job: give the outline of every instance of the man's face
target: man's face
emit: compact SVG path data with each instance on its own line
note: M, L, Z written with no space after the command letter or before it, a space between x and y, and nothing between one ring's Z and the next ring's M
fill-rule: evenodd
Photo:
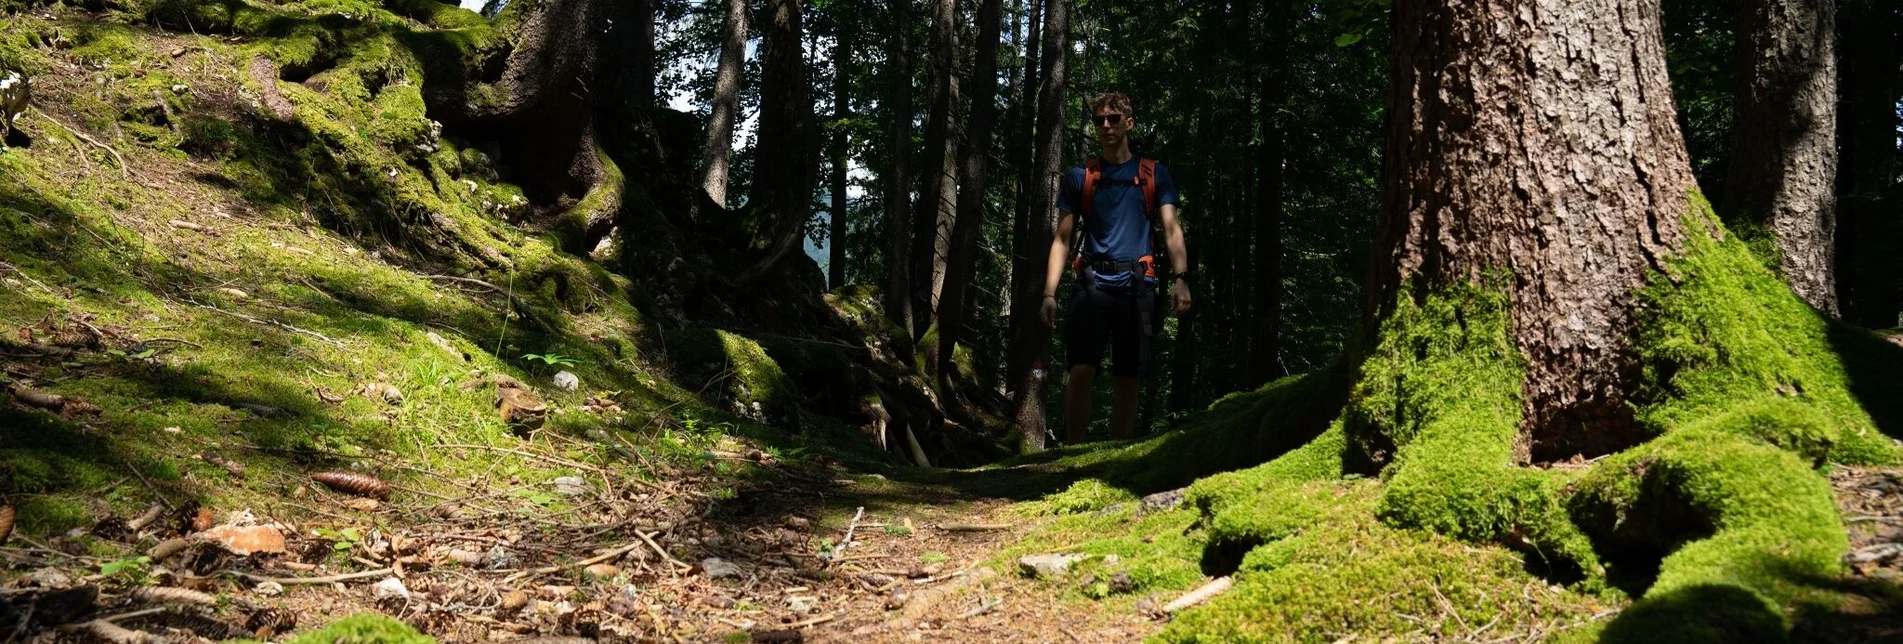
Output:
M1105 106L1094 113L1093 122L1101 144L1105 147L1112 148L1121 146L1132 124L1130 115L1119 112L1115 107Z

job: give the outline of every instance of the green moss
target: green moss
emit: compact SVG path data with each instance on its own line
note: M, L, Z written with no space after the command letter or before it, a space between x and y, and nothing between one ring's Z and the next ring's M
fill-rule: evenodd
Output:
M666 344L669 358L677 373L695 381L709 383L723 391L731 404L731 411L784 427L797 427L799 423L797 387L756 341L728 331L712 329L688 329L668 333Z
M343 618L319 630L307 633L290 640L288 644L433 644L436 640L420 633L406 624L386 616L373 614L362 614Z
M1851 393L1849 379L1832 346L1830 323L1800 300L1735 236L1720 240L1713 237L1723 234L1703 197L1694 194L1686 253L1675 259L1641 291L1641 335L1636 345L1644 368L1638 418L1659 433L1737 408L1780 409L1779 416L1803 415L1808 438L1788 437L1813 449L1834 430L1837 436L1828 449L1831 459L1852 463L1903 463L1903 451L1879 431ZM1812 412L1798 412L1778 400L1813 407L1830 426L1819 431Z
M1345 414L1345 428L1362 449L1379 460L1389 444L1394 447L1393 462L1382 472L1388 483L1378 508L1382 518L1395 526L1425 528L1464 540L1508 543L1530 554L1564 580L1594 580L1603 572L1589 542L1570 524L1559 503L1557 480L1552 473L1515 466L1514 452L1519 433L1524 362L1509 336L1506 295L1469 286L1456 286L1415 299L1401 294L1381 327L1380 341L1367 358Z
M1299 533L1250 550L1235 576L1235 588L1202 606L1185 611L1151 639L1156 642L1328 642L1351 634L1377 640L1386 635L1455 639L1473 637L1484 627L1490 633L1522 632L1534 624L1583 622L1603 607L1592 597L1555 590L1524 571L1519 557L1499 547L1467 545L1429 532L1393 528L1373 517L1381 492L1379 483L1365 480L1345 483L1314 482L1289 488L1312 518Z
M1185 509L1139 514L1135 504L1127 503L1118 509L1064 515L999 553L991 562L996 567L1015 570L1018 556L1052 552L1072 552L1097 556L1076 566L1072 575L1042 582L1061 588L1063 601L1105 600L1108 593L1087 587L1079 588L1075 582L1089 574L1104 579L1122 572L1132 581L1131 595L1112 599L1114 610L1128 610L1135 597L1150 593L1172 593L1190 589L1203 580L1201 565L1203 534L1196 526L1196 514Z
M587 244L587 232L591 221L612 217L614 209L619 208L625 183L625 179L619 166L601 149L597 148L595 152L603 171L601 182L557 219L552 228L560 242L560 247L573 254L586 256L592 249Z
M73 39L74 45L73 54L84 61L100 63L110 61L123 63L137 59L140 55L140 49L131 30L124 26L103 22L89 24L79 30Z
M1053 514L1074 514L1102 510L1114 504L1135 501L1137 497L1128 491L1113 487L1097 479L1084 479L1076 482L1063 491L1047 495L1043 500L1043 511Z
M1663 641L1731 641L1739 625L1752 625L1750 641L1780 641L1791 625L1784 608L1813 591L1808 587L1841 574L1840 556L1849 546L1828 483L1795 454L1732 429L1710 424L1678 430L1601 462L1578 482L1567 506L1583 528L1616 559L1643 568L1660 553L1657 576L1638 604L1608 629L1608 637L1620 633Z

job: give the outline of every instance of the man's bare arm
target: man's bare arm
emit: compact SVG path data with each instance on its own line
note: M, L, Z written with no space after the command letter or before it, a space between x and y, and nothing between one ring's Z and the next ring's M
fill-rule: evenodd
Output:
M1047 272L1043 292L1046 297L1054 297L1070 254L1070 246L1074 233L1077 217L1072 213L1060 210L1057 224L1054 228L1049 254L1047 258Z
M1188 271L1188 262L1185 243L1185 238L1177 214L1177 209L1175 205L1164 205L1159 208L1161 221L1165 236L1165 243L1168 250L1168 256L1173 273L1184 273Z

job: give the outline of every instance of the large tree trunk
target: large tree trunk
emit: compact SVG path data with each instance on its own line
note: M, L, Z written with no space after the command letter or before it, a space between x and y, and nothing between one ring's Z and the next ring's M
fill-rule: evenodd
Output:
M892 119L890 144L891 168L886 178L885 202L888 231L886 266L887 278L883 296L886 316L909 332L913 330L910 251L914 229L910 214L910 177L908 172L912 146L912 94L911 53L908 45L911 22L911 0L891 0L892 22L887 55Z
M810 211L817 169L818 139L803 58L802 0L768 0L769 21L762 40L761 115L757 132L756 167L771 170L755 173L748 207L758 209L770 223L766 237L758 245L766 247L764 259L744 270L732 282L737 286L747 286L770 272L799 247Z
M1016 270L1016 282L1027 286L1015 300L1027 305L1014 311L1012 318L1014 340L1032 361L1047 364L1042 375L1027 369L1020 373L1035 377L1019 376L1014 402L1021 446L1026 451L1038 451L1044 448L1047 433L1043 410L1049 366L1049 330L1040 318L1043 284L1048 277L1046 252L1053 225L1065 126L1067 66L1070 36L1068 0L1045 0L1047 4L1042 27L1042 54L1044 70L1040 73L1037 106L1035 154L1033 181L1029 184L1031 216L1027 236L1038 250L1027 250L1027 262Z
M723 208L728 206L727 200L734 124L738 117L740 86L745 58L745 49L748 33L748 0L727 0L723 29L722 47L716 75L711 113L706 130L707 136L702 155L703 180L701 189L712 203Z
M1899 124L1896 106L1903 93L1903 18L1891 0L1845 0L1842 4L1838 141L1842 160L1838 197L1837 264L1836 272L1844 320L1879 329L1897 326L1903 306L1903 236L1903 215L1899 215L1895 183L1899 173L1897 135Z
M955 344L967 336L967 312L973 301L967 295L975 274L979 235L983 222L992 134L997 117L997 60L1001 31L1001 0L983 0L978 13L978 30L971 91L972 111L969 143L965 151L957 200L957 215L946 264L943 290L938 310L937 372L943 381L950 382L956 372L952 360Z
M1255 202L1254 308L1255 322L1249 345L1249 371L1244 388L1253 389L1282 375L1283 368L1279 358L1281 287L1282 222L1284 218L1283 168L1286 155L1284 129L1280 115L1287 99L1283 77L1292 29L1283 19L1287 12L1278 10L1282 3L1265 2L1267 65L1262 75L1259 98L1261 144L1254 168L1257 180Z
M1491 0L1468 3L1395 3L1388 141L1383 172L1383 204L1364 310L1371 325L1391 311L1397 297L1413 297L1421 287L1452 283L1502 284L1510 298L1511 339L1527 363L1522 389L1521 461L1606 453L1635 443L1640 437L1627 401L1637 374L1631 346L1635 325L1635 291L1685 240L1683 220L1694 184L1671 101L1656 1L1649 0L1594 0L1553 7Z
M849 138L845 120L849 117L849 88L847 74L850 53L849 30L845 24L849 7L841 7L835 18L835 39L832 60L835 74L833 87L834 101L833 117L835 131L831 158L830 217L828 289L839 289L845 282L847 215L847 166L849 150Z
M605 0L534 0L518 9L514 39L499 79L487 87L454 87L432 97L431 112L451 128L495 137L502 149L502 161L512 169L509 180L522 186L530 199L540 204L579 198L598 185L605 174L599 157L594 116L595 102L610 98L590 91L601 46L599 25L608 11Z
M932 78L931 106L928 114L918 203L914 213L913 239L911 248L912 270L911 280L914 293L914 337L921 337L934 318L941 279L942 242L946 236L940 230L940 222L949 219L951 201L944 198L948 187L955 190L955 134L952 123L959 92L955 67L957 24L956 3L952 0L933 0L933 41L931 50Z
M1739 3L1736 85L1731 156L1723 213L1734 220L1751 222L1762 234L1770 234L1779 255L1779 267L1793 290L1809 304L1833 316L1838 313L1834 280L1836 67L1833 51L1835 0L1745 0Z

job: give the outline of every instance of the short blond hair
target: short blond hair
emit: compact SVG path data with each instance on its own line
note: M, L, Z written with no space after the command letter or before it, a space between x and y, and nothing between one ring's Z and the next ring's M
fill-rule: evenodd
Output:
M1119 92L1108 92L1097 95L1089 104L1092 116L1106 108L1110 108L1115 110L1126 117L1133 116L1133 109L1129 97Z

